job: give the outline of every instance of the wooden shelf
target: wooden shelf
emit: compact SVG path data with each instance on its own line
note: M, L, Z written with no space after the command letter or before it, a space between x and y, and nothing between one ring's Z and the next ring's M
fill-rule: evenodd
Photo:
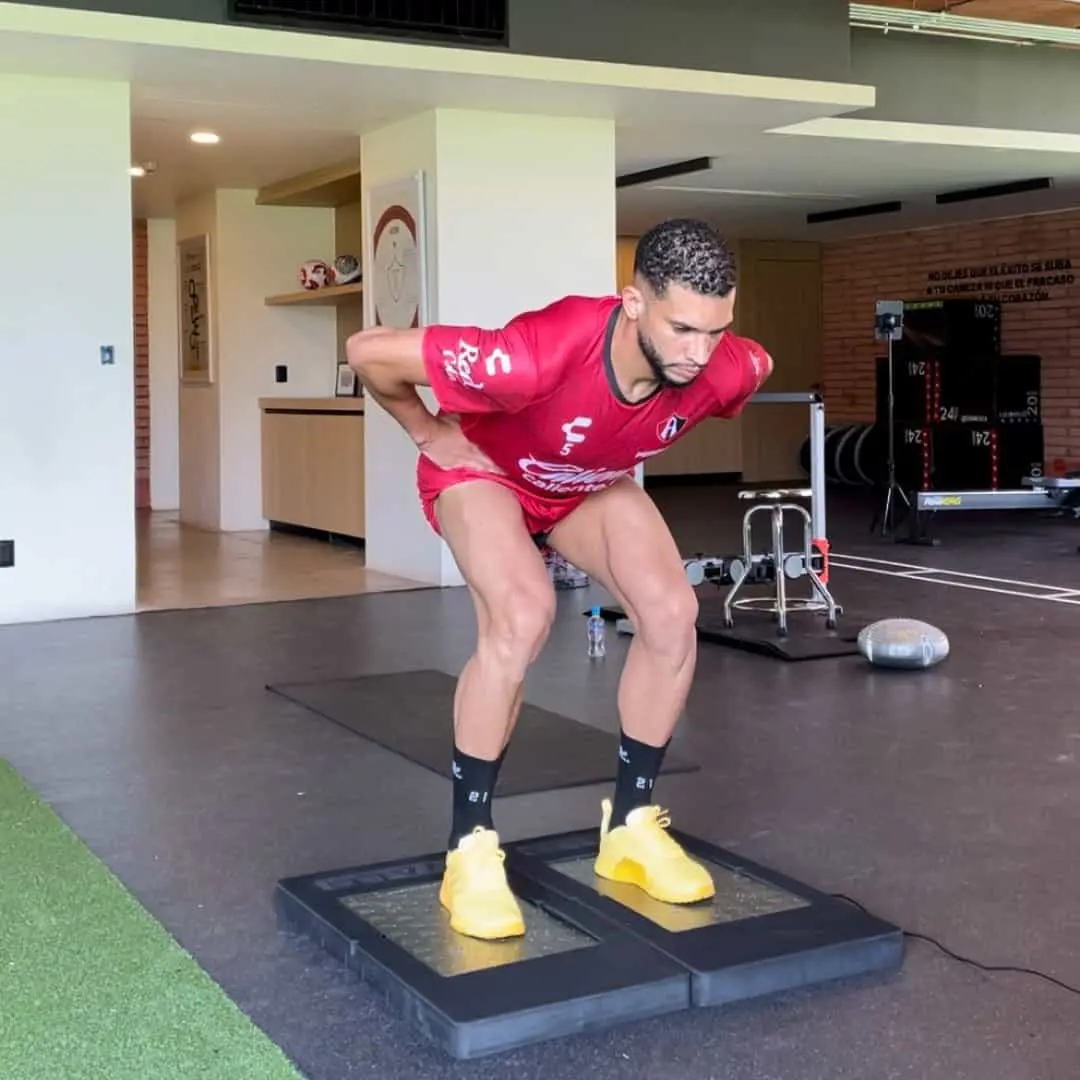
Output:
M336 208L349 203L359 202L361 198L360 164L358 160L351 160L283 180L260 188L257 193L255 204L269 206L295 206Z
M363 289L362 283L358 282L344 285L311 290L302 289L300 291L272 296L265 298L264 304L268 306L311 305L327 305L336 304L353 297L361 297Z
M266 412L285 412L294 413L298 412L323 413L364 413L365 399L361 396L348 397L318 398L263 397L259 399L259 408Z

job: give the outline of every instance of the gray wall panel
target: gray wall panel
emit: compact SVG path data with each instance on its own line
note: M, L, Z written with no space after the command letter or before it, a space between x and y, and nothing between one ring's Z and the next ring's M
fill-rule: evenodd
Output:
M666 5L657 0L510 0L509 16L512 51L523 54L843 81L848 78L849 44L846 0L667 0ZM36 0L38 5L211 22L226 22L227 0Z

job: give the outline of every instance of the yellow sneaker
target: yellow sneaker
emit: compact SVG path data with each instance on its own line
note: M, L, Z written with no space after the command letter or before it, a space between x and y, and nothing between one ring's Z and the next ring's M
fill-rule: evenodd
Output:
M467 936L490 940L520 936L526 933L521 910L509 887L504 868L505 854L500 847L497 832L477 826L473 832L461 838L456 849L448 852L445 871L440 888L439 901L450 914L450 924L454 930Z
M656 900L676 904L687 904L709 899L715 894L715 885L708 871L688 856L681 846L665 831L671 821L666 812L652 805L637 808L628 815L626 824L610 828L612 808L610 800L605 799L602 804L601 841L594 867L597 876L610 880L638 886Z

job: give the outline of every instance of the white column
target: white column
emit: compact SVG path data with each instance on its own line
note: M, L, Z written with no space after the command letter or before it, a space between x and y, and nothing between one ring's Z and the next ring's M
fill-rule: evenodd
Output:
M15 567L0 569L0 623L118 613L134 610L136 600L133 315L129 87L124 83L1 74L0 79L0 228L5 254L0 271L0 540L15 540Z
M615 289L615 137L613 121L442 109L412 117L362 138L362 173L366 199L370 188L421 170L425 173L425 226L429 295L427 321L495 326L566 294L607 295ZM365 415L367 566L442 586L462 583L449 549L436 537L422 516L415 485L416 450L397 424L371 401ZM371 288L366 291L367 325L371 323Z

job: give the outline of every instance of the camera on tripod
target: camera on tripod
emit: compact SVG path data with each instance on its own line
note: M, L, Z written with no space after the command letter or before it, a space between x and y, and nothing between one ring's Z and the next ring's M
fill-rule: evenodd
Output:
M903 301L887 300L880 300L876 302L875 319L875 338L880 341L893 340L900 340L903 335L903 316L904 306Z
M911 508L909 500L896 478L895 425L895 398L893 368L893 341L901 340L903 333L904 302L897 300L877 300L875 307L875 339L888 342L887 448L887 480L883 508L876 514L871 526L872 532L880 520L882 537L894 530L899 522L899 506L901 502L909 513Z

